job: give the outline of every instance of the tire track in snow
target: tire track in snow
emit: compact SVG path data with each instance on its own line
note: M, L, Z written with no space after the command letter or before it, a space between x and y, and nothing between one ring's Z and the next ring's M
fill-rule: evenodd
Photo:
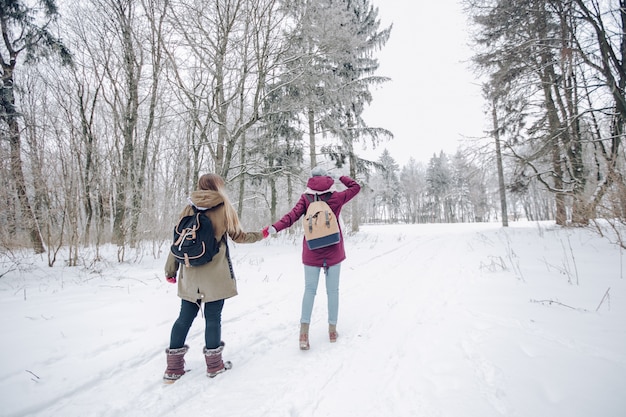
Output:
M471 407L499 415L506 415L510 410L503 396L497 369L478 353L467 335L463 290L470 280L464 271L475 269L475 265L463 265L455 261L454 253L472 251L481 245L469 240L454 235L438 236L427 235L398 242L365 264L352 267L351 274L359 275L349 287L350 294L344 298L367 298L358 304L371 306L378 305L382 307L379 315L368 315L369 322L355 321L358 333L364 335L362 344L372 344L364 348L375 351L376 337L385 341L385 363L393 369L392 374L396 376L395 391L387 390L390 398L405 398L404 402L389 402L395 415L407 415L406 398L416 398L413 409L428 409L428 415L451 415L436 408L436 404L454 403L447 398L466 398L474 403ZM358 314L359 305L355 305L351 308ZM419 347L411 352L405 346ZM463 404L450 405L462 410ZM396 411L392 408L397 404L401 404Z
M362 412L371 414L374 409L385 415L439 415L428 393L431 382L421 372L426 360L407 350L407 346L415 346L415 340L421 337L419 326L423 323L439 322L439 305L443 303L448 295L444 294L429 274L430 270L438 265L443 255L440 250L445 244L445 240L430 236L406 239L393 239L395 243L384 252L374 256L364 264L351 266L348 273L351 278L342 278L342 301L340 327L345 329L341 343L347 345L346 357L351 359L345 367L346 378L366 381L355 389L364 391L363 398L368 398L367 406ZM381 314L372 314L369 310L362 318L359 313L365 309L379 310ZM407 271L415 271L409 276L401 276ZM377 375L378 380L371 382L371 375ZM346 319L347 310L351 312L352 317ZM342 386L334 388L342 393ZM417 264L407 268L407 263ZM363 378L354 378L355 373Z

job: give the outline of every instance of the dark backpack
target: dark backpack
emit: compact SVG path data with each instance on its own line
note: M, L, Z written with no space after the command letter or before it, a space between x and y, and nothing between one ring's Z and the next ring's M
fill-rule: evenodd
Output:
M188 267L204 265L211 261L213 257L219 252L220 242L216 239L213 227L210 218L202 211L193 206L194 214L182 217L174 229L173 243L171 246L171 252L178 262L183 264Z
M337 218L326 201L330 198L330 194L324 200L317 195L313 196L306 194L305 196L309 204L303 220L303 224L305 239L308 248L312 250L334 245L340 242L341 238Z

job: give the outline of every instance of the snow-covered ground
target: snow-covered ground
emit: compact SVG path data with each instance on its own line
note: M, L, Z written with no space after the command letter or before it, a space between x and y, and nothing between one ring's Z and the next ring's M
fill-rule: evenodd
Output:
M223 314L224 359L233 361L235 368L211 380L204 375L203 318L198 316L188 339L187 367L192 370L172 386L161 384L169 333L180 306L175 287L163 279L164 254L155 257L149 244L132 254L133 262L117 264L114 247L102 249L103 261L85 267L46 266L46 258L22 260L20 268L0 277L0 416L82 417L93 416L221 416L454 417L520 416L525 417L626 417L626 256L618 246L586 229L559 229L551 223L519 222L506 229L495 223L485 224L363 226L360 232L346 239L348 258L341 269L339 341L330 345L327 336L325 291L322 277L311 324L311 351L299 351L297 341L303 274L300 258L300 238L285 233L252 245L231 244L240 295L226 302ZM4 273L13 265L4 258L0 264Z

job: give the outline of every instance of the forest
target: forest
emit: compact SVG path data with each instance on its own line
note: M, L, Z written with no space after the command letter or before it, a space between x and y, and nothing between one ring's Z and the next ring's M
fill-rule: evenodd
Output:
M84 249L116 244L119 262L130 259L130 248L143 246L157 253L171 238L172 225L201 174L214 171L226 179L230 196L246 229L258 230L289 210L302 191L312 168L318 165L358 180L364 191L342 212L346 230L357 231L361 223L404 223L501 221L505 227L510 219L553 220L560 226L587 226L604 218L618 230L626 220L625 154L622 145L626 115L626 0L462 0L472 31L473 69L480 80L491 128L482 138L470 138L453 156L441 153L424 162L412 159L401 168L383 145L393 138L393 126L369 126L362 113L372 99L371 89L390 80L378 71L377 54L393 34L393 25L381 25L378 5L369 0L40 0L0 0L1 29L0 158L6 162L0 168L0 250L7 255L23 247L46 256L51 267L62 254L69 266L92 262L83 258ZM384 149L377 160L367 160L358 153L365 146ZM416 129L414 141L425 140Z

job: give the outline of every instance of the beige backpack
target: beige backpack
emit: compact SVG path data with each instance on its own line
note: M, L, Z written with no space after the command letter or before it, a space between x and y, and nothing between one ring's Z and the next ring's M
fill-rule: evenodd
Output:
M303 220L303 224L305 240L309 249L313 250L337 244L341 239L338 222L337 218L329 206L326 201L320 199L319 195L314 195L305 194L306 198L310 202Z

